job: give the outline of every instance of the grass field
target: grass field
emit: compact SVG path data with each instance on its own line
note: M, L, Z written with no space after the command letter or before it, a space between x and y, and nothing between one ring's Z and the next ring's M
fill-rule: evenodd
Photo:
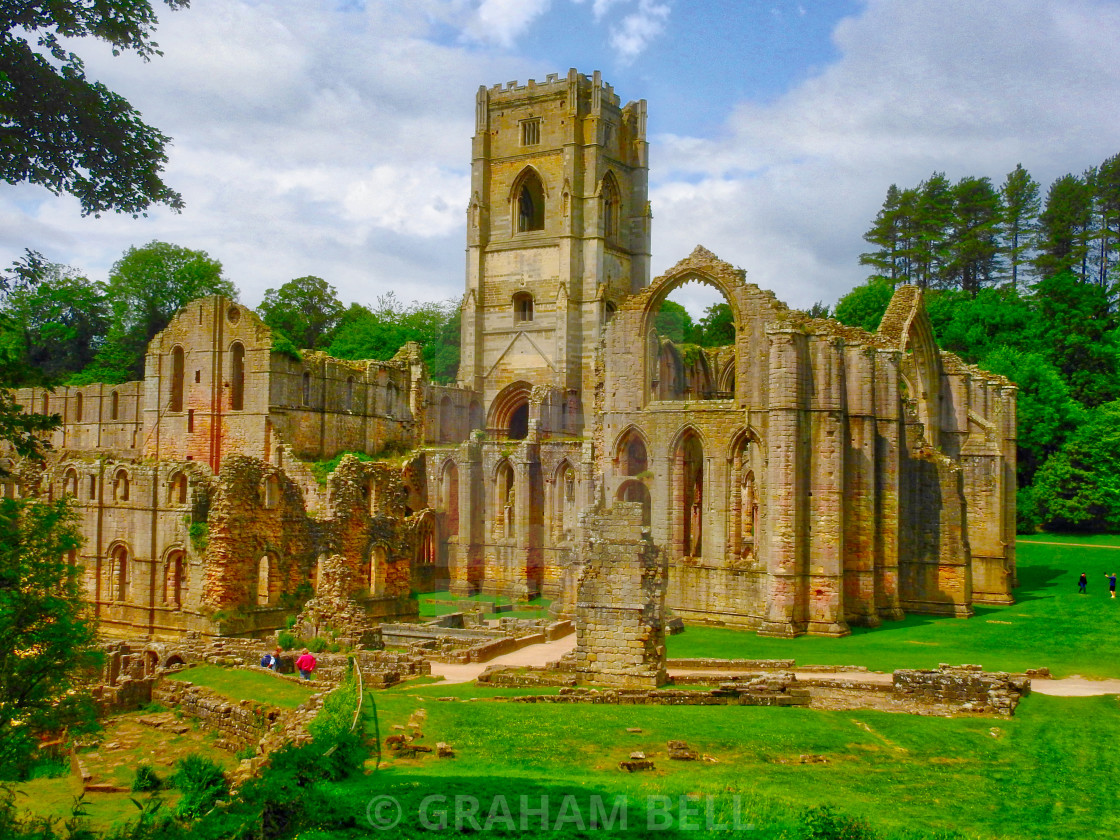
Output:
M538 598L534 599L525 604L519 604L519 609L497 613L493 612L492 606L496 604L509 605L512 601L507 597L483 594L463 597L453 595L446 591L418 595L420 618L432 618L460 611L473 611L482 606L485 617L489 619L504 617L531 618L546 618L551 604L550 599Z
M1105 574L1114 570L1120 572L1120 537L1042 536L1018 539L1017 556L1020 586L1014 593L1017 603L1004 607L977 607L972 619L914 616L873 629L854 628L851 637L836 639L804 636L794 639L765 638L752 633L713 627L693 626L666 641L669 657L768 658L795 658L799 664L860 665L883 671L909 667L935 667L939 663L976 663L990 670L1020 671L1041 666L1049 667L1057 676L1120 677L1120 599L1109 600ZM1089 575L1089 593L1078 595L1077 578L1082 570Z
M262 670L233 669L210 665L202 665L189 668L171 675L169 679L184 680L205 687L233 700L249 699L284 709L294 709L303 703L320 688L311 685L305 685L278 678Z

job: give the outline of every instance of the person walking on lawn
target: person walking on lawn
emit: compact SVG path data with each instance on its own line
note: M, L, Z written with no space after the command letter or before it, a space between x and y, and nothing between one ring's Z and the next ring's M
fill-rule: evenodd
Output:
M1115 599L1116 595L1116 588L1117 576L1115 572L1106 574L1109 582L1109 586L1110 598Z
M306 647L301 653L295 664L302 678L310 681L312 672L315 670L317 663L315 658Z
M1087 574L1083 572L1080 576L1078 583L1079 590L1079 594L1085 594L1087 589Z

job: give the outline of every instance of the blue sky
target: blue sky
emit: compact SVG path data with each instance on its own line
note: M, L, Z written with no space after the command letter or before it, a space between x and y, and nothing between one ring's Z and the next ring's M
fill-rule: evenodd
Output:
M866 276L858 263L865 232L891 183L914 185L936 170L951 178L986 174L997 184L1020 162L1046 187L1055 177L1100 163L1120 149L1120 2L1116 0L774 0L768 3L667 0L405 0L360 3L319 0L196 0L188 11L162 13L157 36L165 55L147 64L88 42L77 45L90 73L129 98L149 121L174 138L166 178L183 193L188 209L178 215L157 209L146 218L81 219L76 202L31 186L0 186L0 262L8 263L29 246L102 280L125 248L157 239L205 250L221 262L249 305L258 303L265 289L309 273L335 284L342 300L369 303L390 289L405 300L454 298L461 294L474 93L478 86L599 68L623 99L648 100L655 275L703 244L795 307L834 302Z

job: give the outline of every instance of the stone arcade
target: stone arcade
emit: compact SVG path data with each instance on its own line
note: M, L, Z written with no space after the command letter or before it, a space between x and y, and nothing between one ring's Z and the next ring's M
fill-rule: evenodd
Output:
M296 358L273 351L270 332L249 309L224 298L208 298L188 304L149 346L143 381L18 392L24 408L63 416L45 465L17 464L6 492L74 496L87 542L71 560L83 566L90 599L107 633L172 639L186 632L262 636L284 625L316 588L318 563L347 565L356 600L372 621L416 616L411 592L443 589L553 598L556 611L575 616L587 547L602 542L603 510L625 501L638 529L665 564L664 598L685 620L721 622L777 635L839 635L911 612L968 616L974 603L1008 603L1014 585L1015 387L936 348L920 290L901 286L874 335L789 309L701 247L651 284L645 101L623 104L608 84L572 71L567 76L479 89L467 220L468 267L462 309L462 363L457 387L430 384L415 346L388 362L350 362L307 351ZM656 333L653 319L669 292L695 280L721 291L733 314L735 342L716 349L678 346ZM323 486L305 464L347 452L374 454L392 447L412 451L402 464L345 459ZM611 590L622 614L645 596Z

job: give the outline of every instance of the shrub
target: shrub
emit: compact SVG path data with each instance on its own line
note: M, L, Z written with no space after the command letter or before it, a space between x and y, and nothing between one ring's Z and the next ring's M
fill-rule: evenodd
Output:
M278 632L277 637L277 642L280 648L284 650L291 650L296 647L298 643L298 639L295 634L287 630Z
M136 768L135 775L131 785L131 792L151 792L160 790L163 786L163 781L152 767L147 764L141 763Z
M214 761L200 754L190 754L177 762L176 771L171 780L171 784L182 792L182 797L176 810L178 817L195 818L209 811L219 799L228 792L228 785L221 767Z
M327 649L328 645L328 641L321 637L317 636L308 641L306 644L308 650L313 653L321 653Z
M802 829L801 840L878 840L878 836L866 821L837 811L828 805L809 808L802 812L800 819Z

